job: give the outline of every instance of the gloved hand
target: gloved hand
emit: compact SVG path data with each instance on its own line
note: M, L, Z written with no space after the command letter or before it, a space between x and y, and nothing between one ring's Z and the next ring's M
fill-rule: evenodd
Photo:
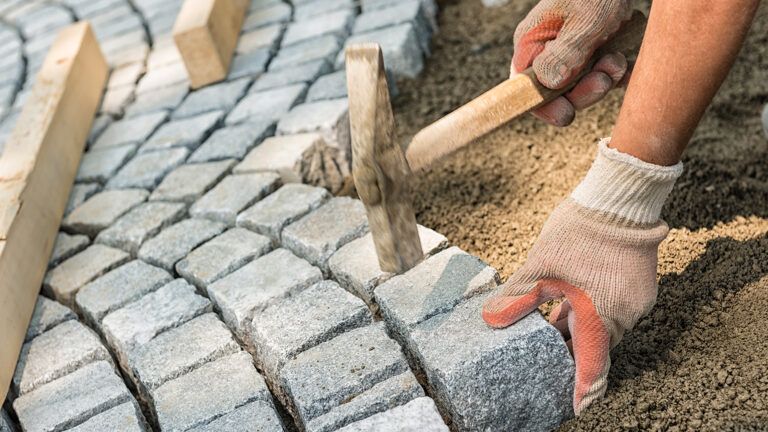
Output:
M491 327L500 328L511 325L549 300L565 298L552 312L549 320L563 335L577 363L573 405L576 415L605 392L610 364L609 350L620 341L625 331L631 329L654 305L657 294L657 248L668 232L668 226L659 217L662 206L682 170L682 163L667 167L654 165L607 147L607 139L599 144L597 157L586 177L568 198L555 209L545 224L525 263L483 307L483 318Z
M511 75L532 66L539 81L548 88L557 89L566 87L588 62L594 51L618 31L622 23L632 18L631 0L541 0L516 28L514 39L514 54L511 67ZM584 76L574 88L564 95L534 111L534 115L556 126L566 126L572 122L576 110L588 107L604 97L609 90L621 84L628 68L627 61L621 53L607 55L598 61L590 72Z

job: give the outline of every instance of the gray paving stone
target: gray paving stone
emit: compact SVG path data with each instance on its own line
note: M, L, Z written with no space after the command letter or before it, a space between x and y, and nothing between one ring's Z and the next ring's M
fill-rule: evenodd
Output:
M187 257L176 264L176 269L179 274L193 284L204 291L209 284L238 269L250 261L270 251L272 247L270 239L242 228L233 228L208 241L190 253Z
M475 297L457 306L452 312L436 316L418 325L411 333L409 343L427 377L432 393L447 410L458 430L516 430L549 431L572 416L572 397L574 373L573 361L558 331L536 311L514 325L501 330L492 329L482 321L480 310L488 295Z
M392 7L403 2L403 0L361 0L361 8L364 13L370 12L379 9ZM429 21L433 32L436 32L438 28L436 19L438 8L437 4L435 0L421 0L422 8L426 17Z
M248 31L257 28L276 23L282 23L290 21L292 12L290 4L278 2L277 3L266 5L250 11L246 17L242 27L243 31Z
M256 173L252 174L232 175L225 178L196 202L190 209L190 216L213 220L231 226L235 225L237 214L261 199L279 187L279 176L274 173Z
M256 401L240 407L229 413L224 415L205 425L194 428L189 431L193 432L279 432L284 431L279 418L272 403L261 401Z
M158 112L151 114L145 115L113 122L107 128L99 137L91 147L93 149L98 149L117 146L124 144L137 143L142 143L155 131L158 126L166 120L167 116L167 112Z
M373 240L372 234L368 233L364 236L349 243L342 247L329 259L328 266L334 278L346 289L362 299L370 306L376 308L374 300L374 289L382 283L394 276L393 273L383 272L380 267ZM428 256L448 246L448 241L444 236L419 224L418 229L424 255Z
M110 74L107 86L107 88L121 87L122 86L136 84L139 78L146 70L145 66L143 62L137 62L133 63L129 63L121 66L113 70Z
M80 290L76 298L77 304L86 321L96 328L101 328L100 323L105 316L111 312L142 297L148 293L153 292L172 280L172 276L162 269L150 265L138 260L134 260L111 271L91 282Z
M275 123L270 120L263 120L234 126L224 127L215 131L189 158L188 162L204 162L228 159L242 159L248 151L260 143L266 137L272 135L275 129Z
M281 389L286 392L292 402L289 409L298 423L306 426L308 422L319 417L387 379L410 371L407 362L396 342L388 338L382 322L365 327L352 330L322 344L303 352L286 364L280 373Z
M297 220L326 202L332 196L324 189L296 183L285 185L272 194L252 206L237 217L237 225L270 237L276 245L281 241L281 232L284 227Z
M173 118L184 118L193 116L207 112L219 110L224 112L228 112L235 106L237 102L245 93L251 82L250 78L243 78L236 80L212 85L192 92L184 101L173 113Z
M282 48L270 63L269 68L270 71L275 71L297 66L297 65L311 61L324 59L325 60L332 61L341 48L341 42L337 36L330 35L320 37L311 39Z
M265 71L267 64L271 57L271 50L264 48L244 54L235 55L232 61L227 79L231 80L244 77L256 77Z
M70 307L73 307L75 294L87 283L116 267L126 262L130 259L128 254L120 250L101 245L93 245L66 260L56 267L48 272L44 280L43 289L47 295Z
M121 404L89 419L85 422L73 428L68 430L68 432L100 432L109 431L132 432L142 432L146 431L144 418L138 406L134 401Z
M309 89L306 98L306 102L314 102L324 100L347 98L347 90L346 73L342 70L319 77Z
M159 40L155 40L152 51L147 59L147 69L153 69L182 61L180 54L170 34L167 38L159 38Z
M130 367L133 375L137 380L143 393L147 394L167 382L177 378L209 362L240 351L240 347L224 324L218 318L215 313L206 313L183 324L158 335L148 342L136 348L129 357Z
M295 107L279 121L277 128L277 135L289 135L310 132L318 132L322 134L327 144L345 151L350 148L349 124L348 115L348 99L335 99L302 104Z
M258 121L269 120L276 121L283 115L288 112L291 108L302 100L307 90L307 85L303 83L299 83L284 87L251 93L240 101L234 109L229 114L226 119L226 124L230 125L254 120Z
M12 381L13 391L18 396L28 393L48 383L75 371L85 365L99 360L112 361L109 353L101 343L97 335L76 320L68 320L53 328L23 345Z
M134 30L104 38L101 40L100 45L102 51L107 58L134 46L146 43L147 41L147 35L143 28L138 27ZM135 85L140 74L132 75L133 80L127 82L127 84ZM142 64L144 62L132 62L119 65L119 67L138 64ZM112 87L111 82L111 75L108 83L108 88Z
M410 22L413 24L419 44L423 52L428 56L430 52L430 41L432 33L432 28L429 19L423 9L423 3L419 0L407 0L392 5L388 7L372 11L366 12L359 16L355 22L353 32L354 34L364 33Z
M230 170L235 164L234 160L230 159L221 161L197 164L186 164L178 167L164 178L161 184L158 186L150 197L150 200L165 201L173 201L182 202L190 204L198 199L220 181Z
M406 23L355 35L346 40L345 47L355 43L370 42L378 43L381 47L386 68L398 78L415 78L422 70L424 66L422 49L416 29L412 23ZM344 63L343 51L336 58L336 69L343 67Z
M330 200L325 204L301 219L287 226L282 233L282 240L285 247L323 269L327 269L327 261L335 251L347 243L366 234L368 230L368 223L363 205L360 201L345 197L337 197Z
M312 157L316 152L322 152L326 145L321 133L305 133L304 134L286 135L267 138L262 144L251 150L244 160L234 168L234 173L273 172L279 173L283 183L301 183L305 180Z
M122 215L145 201L149 194L144 190L138 189L106 190L93 196L79 206L64 219L62 226L66 229L93 237L101 231L109 226Z
M244 341L249 342L247 334L250 330L250 321L254 313L263 309L285 297L295 294L322 280L322 274L320 270L294 255L286 249L278 249L255 260L236 271L208 286L206 291L219 309L225 322Z
M343 9L338 11L325 14L320 18L295 22L289 25L282 40L282 46L285 47L303 41L325 35L333 35L343 39L348 35L351 29L356 15L352 9Z
M444 423L432 399L428 397L420 397L406 404L364 419L338 430L340 432L392 432L409 431L432 432L449 432L448 428Z
M167 226L178 221L186 215L186 206L181 203L150 202L141 204L119 218L108 228L100 232L96 238L95 242L124 250L135 256L143 243Z
M137 147L137 144L127 144L119 146L93 150L85 153L82 158L76 178L77 182L105 182L129 159L134 155Z
M177 108L182 102L190 91L187 83L183 82L155 89L137 95L135 100L125 108L125 117L132 117L141 116L162 111L171 111Z
M149 141L142 145L139 151L142 152L156 151L176 147L185 147L192 150L198 147L217 125L224 115L223 111L213 111L192 117L178 120L174 120L161 126L152 136Z
M121 168L115 176L107 182L107 188L116 189L138 187L148 189L152 189L173 169L184 162L190 151L183 147L164 150L161 150L138 154L134 158Z
M65 260L85 249L90 243L90 241L88 237L84 235L70 235L60 231L57 235L56 239L48 267L54 267Z
M145 261L163 268L169 271L173 271L174 265L188 254L194 248L220 233L225 229L225 225L221 223L202 219L187 219L166 228L153 238L145 242L139 250L138 257Z
M39 295L25 336L25 343L42 334L52 328L66 321L73 320L77 318L73 311L57 302L53 301Z
M271 403L271 397L264 381L252 364L250 355L244 352L239 352L207 364L181 377L166 383L152 392L160 427L164 430L184 430L203 425L218 417L231 412L248 402L261 401ZM203 387L207 391L199 391Z
M183 62L174 62L159 67L149 68L147 72L138 83L136 90L139 94L154 90L171 84L184 83L188 83L188 77L186 69Z
M100 185L95 183L87 183L85 184L75 184L72 189L65 211L65 216L71 213L76 208L100 190Z
M318 1L302 2L296 5L294 9L294 20L299 21L314 19L322 19L318 16L323 15L323 18L330 12L347 9L354 9L355 7L353 0L326 0L322 1Z
M251 91L260 91L287 86L291 84L302 83L310 83L316 80L319 76L331 71L331 65L326 59L320 59L300 64L295 67L278 71L267 72L258 78L252 87Z
M127 85L125 86L112 88L107 90L102 98L99 113L104 114L108 114L116 116L122 116L126 106L130 104L134 99L134 85Z
M246 54L261 49L267 49L272 52L276 51L279 42L284 30L284 25L279 23L243 32L240 36L236 48L236 53L241 54Z

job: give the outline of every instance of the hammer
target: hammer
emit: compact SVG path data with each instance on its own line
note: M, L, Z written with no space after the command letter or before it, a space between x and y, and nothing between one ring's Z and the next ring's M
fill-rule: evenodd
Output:
M418 132L404 151L394 140L395 126L381 48L375 42L350 45L346 50L346 68L352 153L352 175L357 192L365 207L380 267L385 272L404 273L424 258L410 195L410 177L434 163L511 120L556 98L571 88L552 90L540 84L531 68L515 75ZM613 38L597 50L579 75L573 80L574 84L589 71L598 59L609 53L620 52L628 58L636 58L644 33L646 20L642 12L636 11Z

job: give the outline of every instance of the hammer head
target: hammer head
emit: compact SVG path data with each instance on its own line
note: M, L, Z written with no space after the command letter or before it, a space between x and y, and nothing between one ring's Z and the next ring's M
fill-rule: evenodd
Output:
M381 269L386 272L401 273L411 268L422 259L423 255L410 195L409 181L411 172L402 149L394 140L394 121L381 50L378 44L367 43L352 45L346 49L346 68L352 153L352 173L356 189L366 208L369 224Z

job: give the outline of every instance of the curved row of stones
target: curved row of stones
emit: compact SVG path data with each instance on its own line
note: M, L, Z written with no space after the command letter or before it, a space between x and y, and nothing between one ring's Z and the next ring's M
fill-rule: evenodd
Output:
M391 75L410 78L420 73L434 27L436 8L430 0L363 0L360 10L352 0L252 1L227 81L192 92L169 33L181 3L176 0L63 0L35 2L38 8L64 10L69 18L45 28L50 32L76 18L90 19L113 70L85 153L16 372L11 393L13 414L26 431L175 430L305 430L310 431L447 430L444 418L457 430L548 430L569 415L573 365L556 331L535 314L507 331L490 331L479 318L479 304L498 283L497 271L455 247L435 231L419 227L426 261L401 277L379 271L363 205L357 200L331 196L348 172L349 140L342 47L359 40L380 42ZM37 12L26 1L4 0L3 16L23 38L27 71L34 71L27 44L46 37L25 29L22 18ZM23 99L27 82L15 99Z

